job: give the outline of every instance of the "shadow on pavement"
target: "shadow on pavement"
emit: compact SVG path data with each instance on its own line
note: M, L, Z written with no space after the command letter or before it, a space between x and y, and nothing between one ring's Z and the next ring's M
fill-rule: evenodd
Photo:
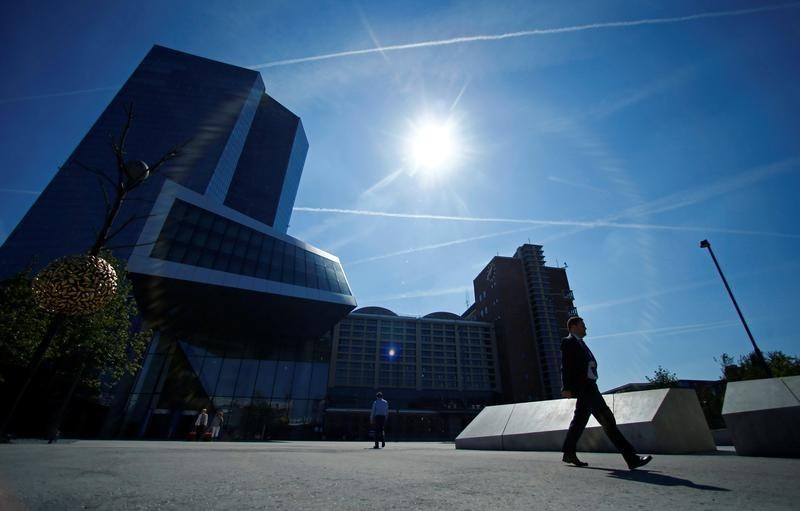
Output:
M731 491L730 489L709 485L697 484L687 479L678 478L657 472L642 470L627 470L611 469L595 467L586 467L587 469L607 471L610 477L614 477L620 479L665 486L685 486L691 488L702 490L719 491Z

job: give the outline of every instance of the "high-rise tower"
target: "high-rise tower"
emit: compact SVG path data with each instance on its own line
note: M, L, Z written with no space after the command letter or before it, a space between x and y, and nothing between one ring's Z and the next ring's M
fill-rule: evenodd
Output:
M35 259L35 270L62 256L86 252L95 240L107 210L97 172L115 181L118 166L108 136L119 137L128 121L126 107L134 114L125 144L126 158L153 162L176 145L182 145L179 156L171 160L127 197L111 231L120 231L106 245L127 264L144 320L157 331L134 386L119 393L129 426L125 434L144 436L175 436L184 427L181 418L187 410L231 406L232 400L273 399L292 420L302 422L325 389L328 353L318 344L320 337L357 305L338 258L286 234L308 146L301 120L267 94L260 73L154 45L0 249L0 278L9 277Z
M476 300L472 314L477 321L493 321L495 325L504 403L560 398L560 341L566 334L566 319L576 313L565 269L546 266L541 245L524 244L518 248L513 257L494 257L473 281Z

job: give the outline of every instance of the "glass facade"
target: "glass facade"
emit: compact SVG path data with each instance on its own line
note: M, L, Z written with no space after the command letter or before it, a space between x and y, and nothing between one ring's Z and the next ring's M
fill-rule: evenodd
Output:
M374 388L407 388L423 390L476 391L496 391L499 387L499 377L496 371L496 352L492 324L460 320L448 320L360 314L356 311L340 322L334 334L334 380L336 386L366 386Z
M120 138L126 129L129 108L134 114L124 143L127 157L152 164L177 147L179 152L126 198L112 227L115 237L105 245L128 265L143 320L157 329L138 375L125 381L131 388L120 388L105 430L109 436L180 438L190 431L199 408L226 411L225 439L291 438L320 421L329 375L330 337L318 338L356 306L342 268L336 259L285 234L309 145L300 119L268 95L258 72L154 45L0 249L0 278L19 272L35 257L34 272L60 256L84 252L93 245L108 208L96 172L116 182L119 168L107 137ZM243 276L306 288L300 289L254 281ZM223 276L197 268L226 272Z
M125 259L129 257L162 184L167 179L198 193L211 195L219 202L270 225L284 202L293 204L308 145L300 120L267 94L259 72L187 54L155 45L135 70L0 249L0 277L16 273L36 255L36 270L60 256L84 252L92 246L103 222L106 207L97 176L83 168L89 167L105 174L114 181L117 176L117 163L109 144L109 134L119 139L126 124L126 108L132 107L135 117L126 138L126 153L131 158L153 163L174 147L183 144L177 157L169 161L132 194L122 207L112 231L129 223L109 244L118 258ZM224 187L208 187L221 174L230 185L225 196ZM257 102L255 115L248 116L248 103L254 96ZM288 218L283 218L279 230L285 231ZM257 150L267 145L269 152Z
M282 232L286 232L308 147L308 143L299 118L272 98L264 94L259 104L225 201L226 205L277 229Z
M113 231L126 222L131 222L109 244L119 258L127 259L165 178L202 194L212 177L246 100L254 92L263 94L264 86L258 72L186 54L167 48L154 45L43 192L0 250L0 276L20 270L35 255L38 268L58 257L87 251L92 245L103 223L105 212L104 194L97 176L86 170L84 166L96 169L115 181L117 174L117 162L109 144L109 135L119 139L127 121L126 108L132 108L135 118L126 137L126 152L130 158L143 160L152 164L177 145L185 143L178 157L171 160L132 194L119 213Z
M277 238L258 231L186 202L176 199L166 219L163 227L150 255L155 258L305 287L351 295L341 264Z
M143 368L128 400L123 435L134 437L183 439L191 431L198 411L202 408L225 413L223 438L233 440L260 440L276 438L308 437L308 431L321 422L328 381L330 340L263 344L259 339L247 340L194 337L190 341L160 335L152 342Z
M495 334L493 324L469 320L451 313L433 313L421 318L398 316L389 310L376 307L365 307L352 313L334 328L331 362L331 375L323 430L328 438L369 440L369 408L377 390L382 391L389 402L390 412L387 429L393 438L408 440L453 440L483 407L497 403L501 390L497 362Z

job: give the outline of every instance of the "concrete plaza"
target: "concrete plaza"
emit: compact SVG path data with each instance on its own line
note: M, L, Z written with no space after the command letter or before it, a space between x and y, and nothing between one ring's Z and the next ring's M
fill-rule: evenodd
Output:
M585 453L579 455L591 465L583 469L562 464L558 452L539 452L456 450L451 443L389 443L383 450L373 450L369 443L333 442L202 443L126 441L65 441L52 445L34 442L0 445L0 510L144 509L354 509L375 510L398 509L542 509L743 510L796 509L800 498L800 459L741 457L729 449L701 455L658 455L644 470L628 471L619 454Z

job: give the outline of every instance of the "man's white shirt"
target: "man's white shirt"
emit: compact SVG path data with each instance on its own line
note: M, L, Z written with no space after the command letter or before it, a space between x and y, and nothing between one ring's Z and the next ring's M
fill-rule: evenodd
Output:
M381 398L380 399L376 399L373 403L370 418L374 420L374 417L379 415L388 416L389 405L387 401Z

